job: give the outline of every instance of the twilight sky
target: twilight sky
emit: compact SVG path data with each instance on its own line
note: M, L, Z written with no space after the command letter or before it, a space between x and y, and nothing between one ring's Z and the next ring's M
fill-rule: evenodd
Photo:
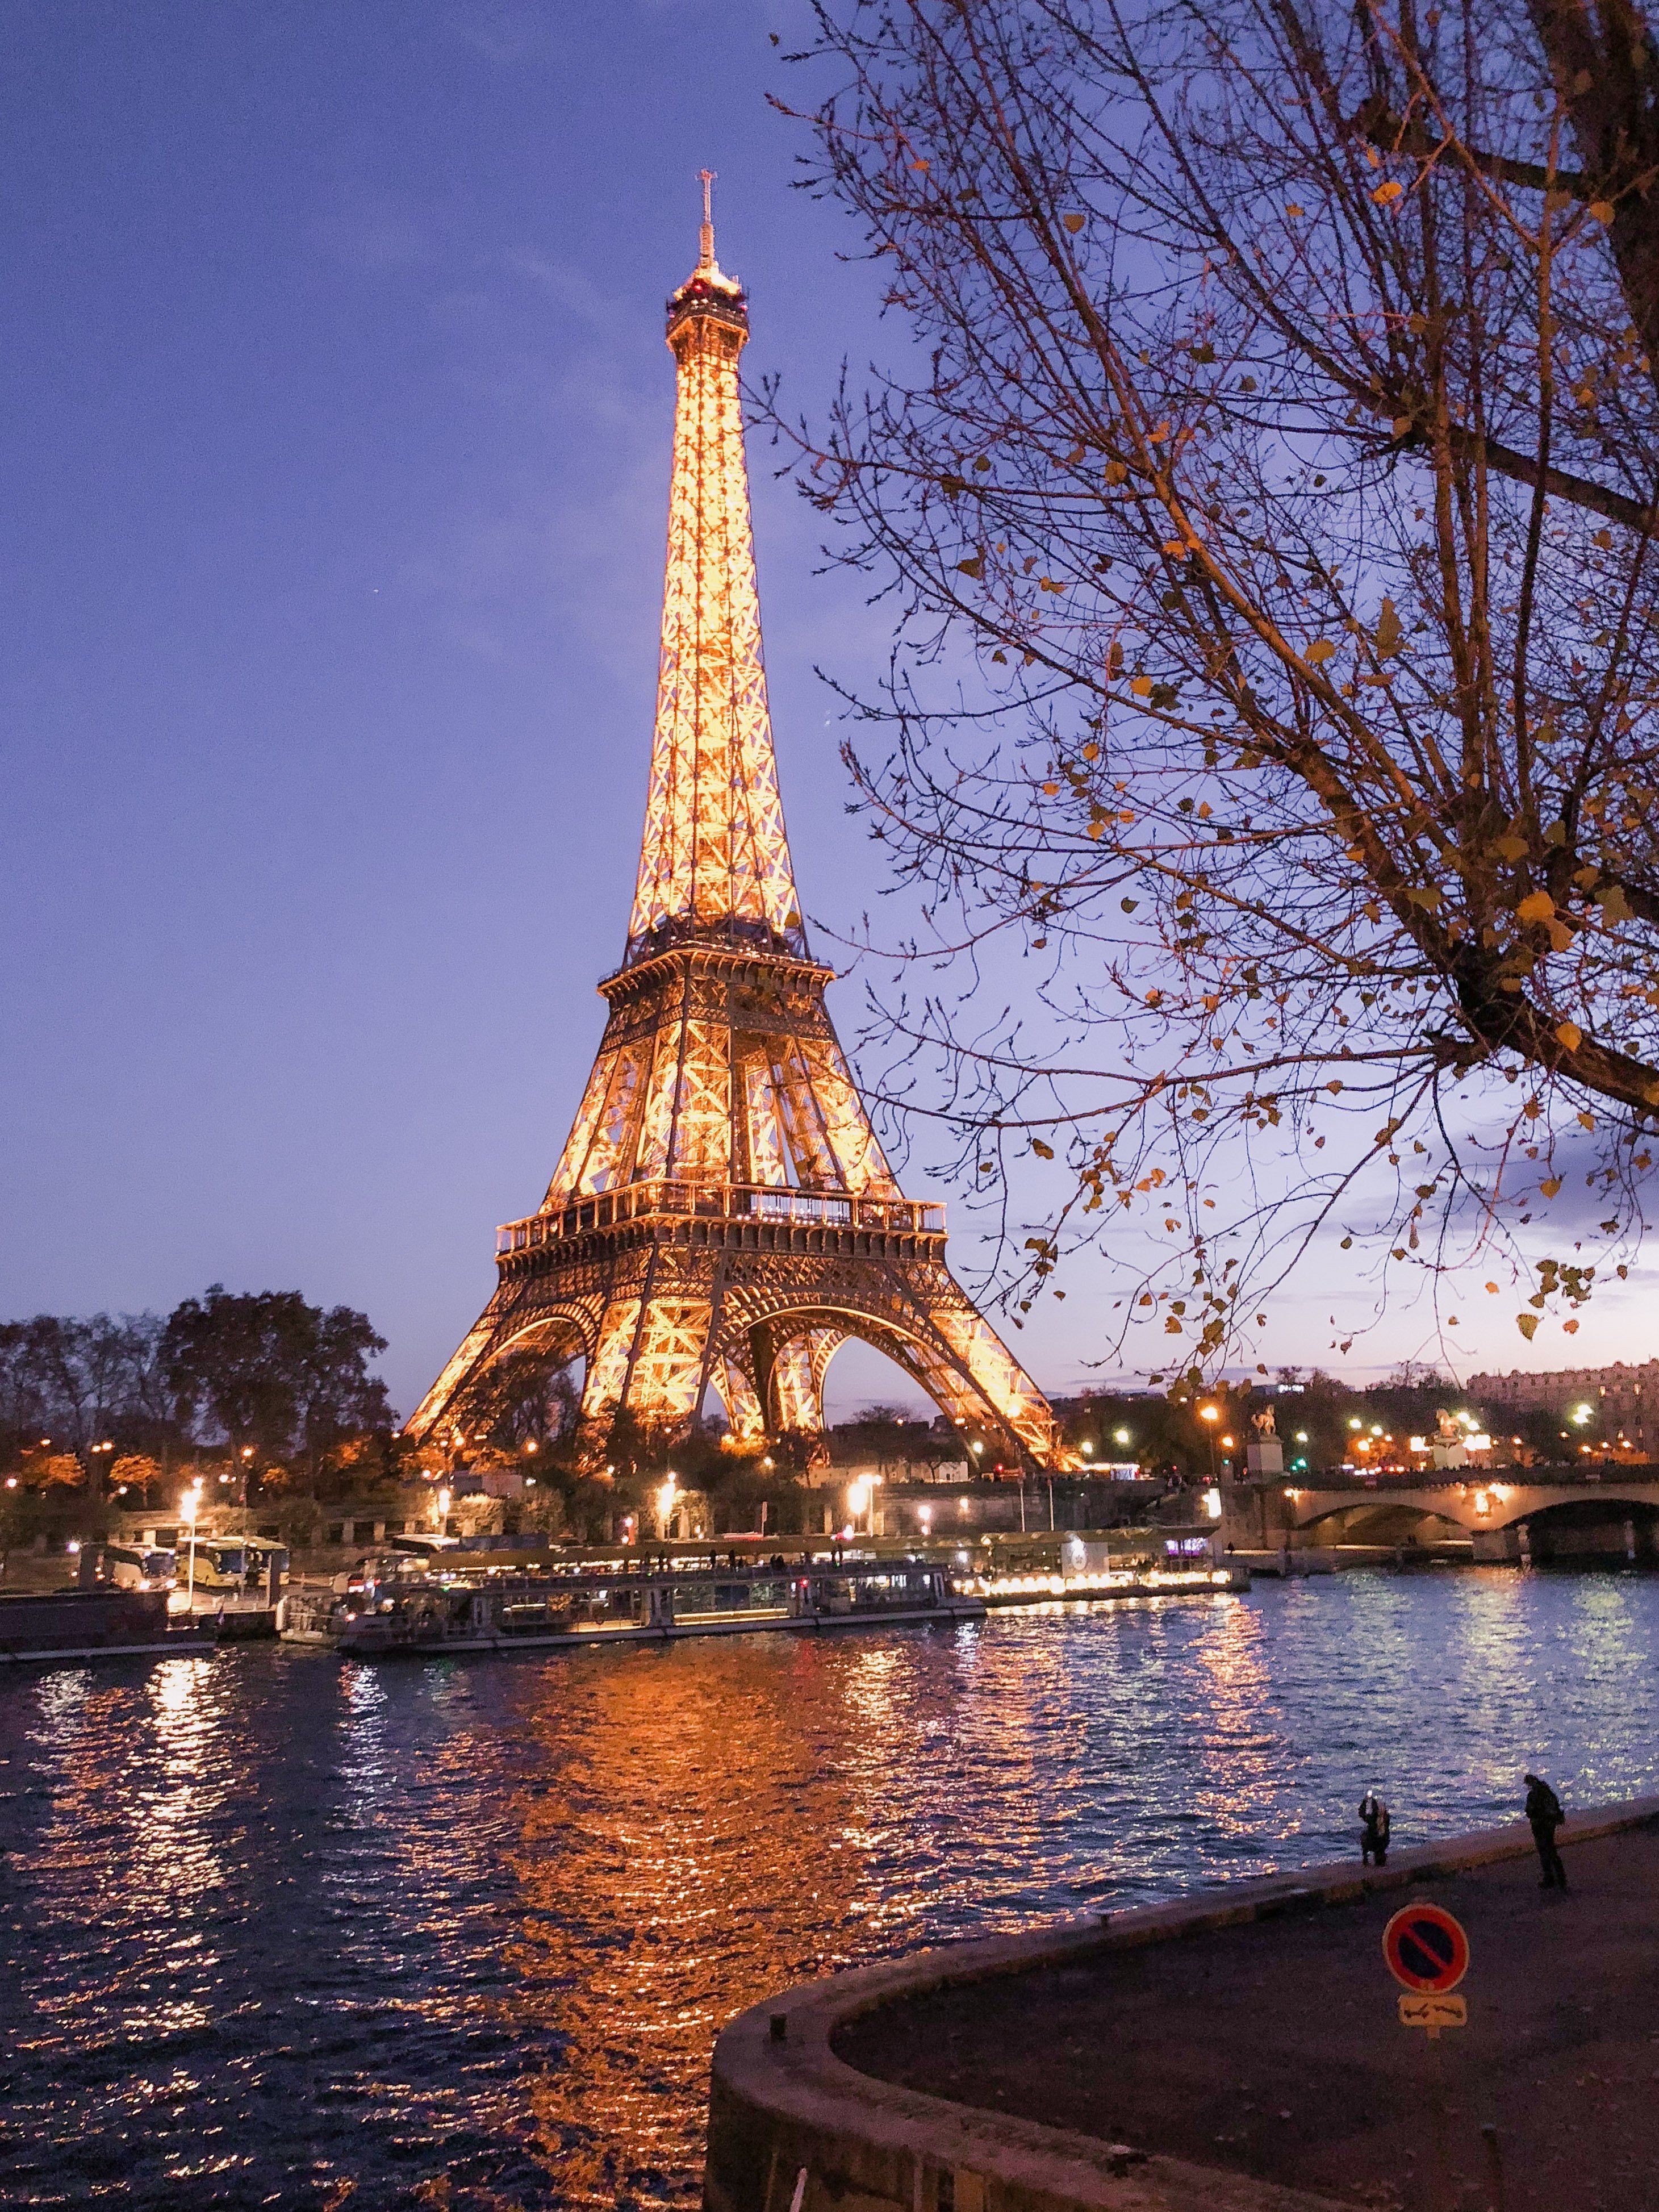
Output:
M661 303L696 261L696 169L716 168L720 255L751 291L750 377L775 369L810 410L840 364L885 343L843 217L787 188L801 141L765 94L803 89L778 61L800 26L787 0L11 0L0 62L0 488L5 619L0 670L0 1315L166 1306L214 1280L362 1306L391 1341L385 1371L406 1413L489 1294L494 1225L540 1200L603 1025L593 984L621 956L648 759L673 388ZM835 712L813 664L856 678L880 657L884 623L842 578L816 576L817 524L750 450L773 714L797 873L821 954L880 890L881 862L848 817ZM1562 1340L1521 1346L1505 1297L1460 1340L1462 1368L1650 1356L1636 1285ZM1018 1349L1051 1389L1090 1379L1106 1290L1091 1270ZM1276 1308L1267 1357L1328 1361L1329 1276ZM1409 1312L1354 1349L1352 1372L1435 1347ZM832 1413L900 1379L853 1347L831 1373ZM858 1027L859 984L832 996L845 1036Z

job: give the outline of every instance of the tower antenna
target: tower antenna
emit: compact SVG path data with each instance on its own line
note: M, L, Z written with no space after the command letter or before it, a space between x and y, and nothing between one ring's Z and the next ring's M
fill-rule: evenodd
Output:
M699 173L702 191L702 217L700 232L700 264L706 268L714 266L714 233L712 210L712 185L718 173L703 168Z

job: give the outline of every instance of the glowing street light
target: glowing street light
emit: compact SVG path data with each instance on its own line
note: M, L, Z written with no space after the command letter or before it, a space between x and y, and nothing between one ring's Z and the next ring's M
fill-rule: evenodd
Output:
M1132 1443L1132 1433L1127 1428L1119 1428L1114 1431L1114 1440L1118 1445L1127 1447Z
M1212 1486L1216 1480L1218 1474L1214 1425L1220 1419L1219 1409L1212 1404L1200 1408L1200 1418L1206 1423Z
M1581 1403L1572 1409L1571 1417L1575 1425L1582 1426L1593 1418L1593 1407L1587 1403Z
M196 1540L196 1526L203 1486L200 1476L185 1490L180 1500L180 1514L189 1530L189 1545L187 1574L187 1610L193 1613L193 1585Z

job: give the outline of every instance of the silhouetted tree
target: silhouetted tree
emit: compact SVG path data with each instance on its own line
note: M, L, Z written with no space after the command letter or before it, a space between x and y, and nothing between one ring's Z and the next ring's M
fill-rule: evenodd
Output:
M1608 1256L1639 1228L1659 1100L1659 57L1636 0L1449 0L1432 11L1267 0L822 0L812 57L830 67L811 183L853 210L916 343L861 400L845 386L822 434L769 416L797 448L805 492L844 532L838 555L888 596L899 633L890 682L858 710L888 725L891 755L854 763L866 808L927 902L908 957L930 980L888 1012L908 1048L943 1065L965 1175L992 1191L1007 1146L1066 1157L1069 1189L1024 1251L1032 1296L1068 1247L1139 1209L1170 1249L1123 1310L1161 1321L1172 1365L1194 1380L1252 1334L1259 1297L1327 1227L1373 1244L1382 1281L1479 1250L1583 1176ZM959 953L976 983L997 936L1037 957L1047 1024L949 1001L929 970ZM1508 1270L1528 1282L1518 1328L1588 1295L1598 1267L1579 1241L1534 1269L1510 1241Z
M386 1346L364 1315L344 1306L326 1309L308 1305L299 1292L231 1293L214 1284L202 1298L182 1301L167 1319L162 1350L166 1375L181 1419L217 1435L236 1452L249 1445L261 1456L276 1458L302 1451L313 1474L319 1455L348 1434L394 1425L383 1382L368 1372L368 1361Z

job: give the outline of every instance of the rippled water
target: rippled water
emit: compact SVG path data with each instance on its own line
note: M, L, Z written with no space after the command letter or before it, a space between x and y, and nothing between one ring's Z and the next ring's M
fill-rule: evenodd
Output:
M817 1638L765 1637L512 1660L346 1664L307 1650L262 1646L136 1668L63 1670L0 1682L0 1846L7 1852L0 2010L7 2059L0 2190L8 2203L383 2208L684 2203L696 2197L708 2048L732 2012L802 1975L960 1933L1017 1926L1114 1895L1130 1901L1353 1849L1352 1808L1367 1783L1383 1784L1401 1844L1514 1814L1522 1766L1552 1774L1570 1807L1659 1787L1659 1580L1472 1571L1406 1579L1358 1574L1191 1605L1004 1613L980 1625Z

